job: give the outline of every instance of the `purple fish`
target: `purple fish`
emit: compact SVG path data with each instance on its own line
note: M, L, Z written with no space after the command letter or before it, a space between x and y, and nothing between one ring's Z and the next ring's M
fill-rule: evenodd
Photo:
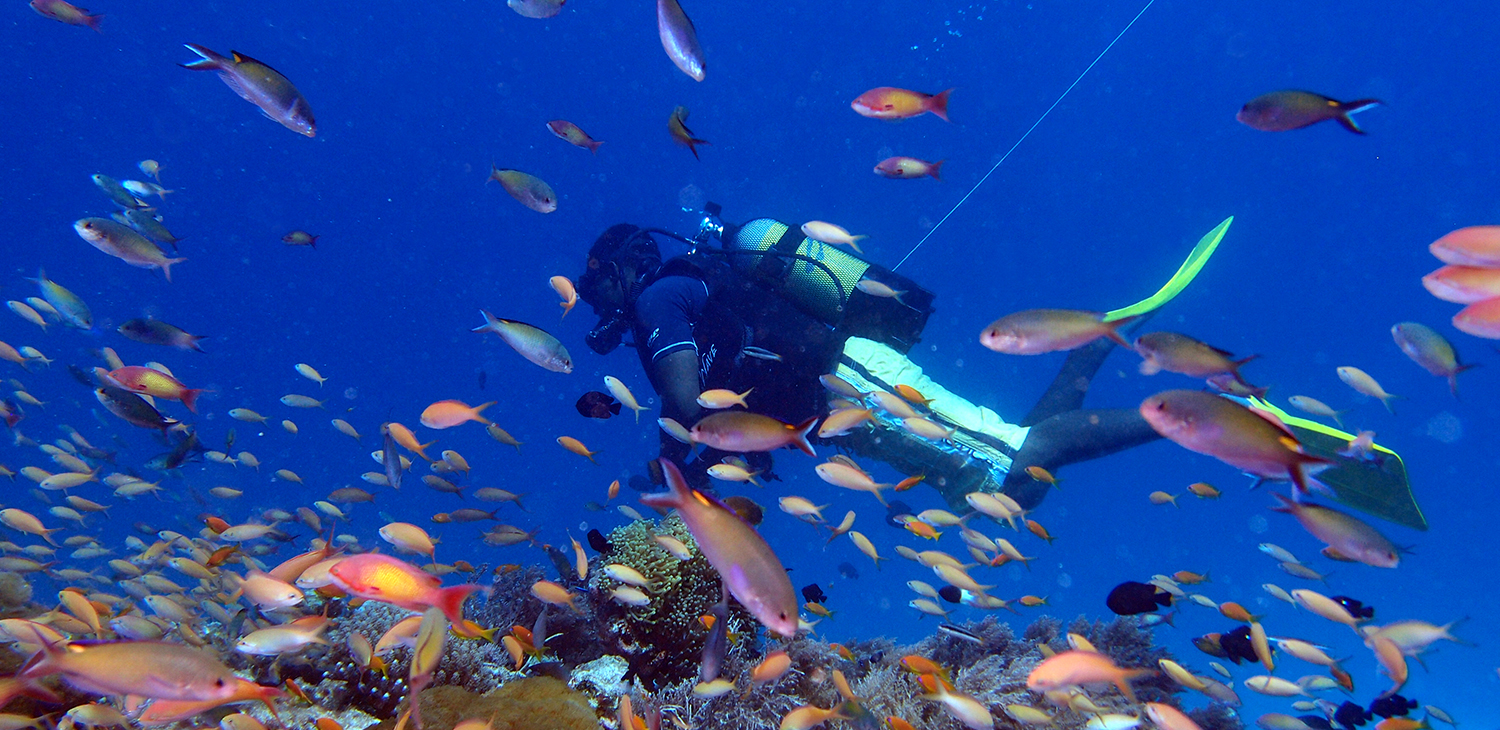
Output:
M1219 396L1199 391L1173 390L1154 395L1144 401L1139 409L1145 420L1161 435L1192 451L1208 455L1263 479L1292 481L1300 494L1305 494L1310 486L1326 490L1325 486L1312 479L1312 475L1332 465L1331 461L1305 453L1291 431L1273 415L1246 407Z
M1262 95L1245 104L1236 116L1236 120L1257 130L1274 132L1295 130L1332 119L1353 133L1366 134L1350 116L1383 103L1377 99L1363 99L1347 102L1343 102L1311 92L1292 90L1285 90Z
M790 638L796 634L799 625L797 597L783 565L763 538L737 514L715 499L689 488L677 466L663 458L660 462L670 491L643 495L640 501L647 506L676 509L707 560L720 575L729 592L771 631Z
M702 81L705 76L705 64L702 50L698 42L694 25L684 12L677 0L657 0L658 27L661 40L667 55L681 71L697 81Z

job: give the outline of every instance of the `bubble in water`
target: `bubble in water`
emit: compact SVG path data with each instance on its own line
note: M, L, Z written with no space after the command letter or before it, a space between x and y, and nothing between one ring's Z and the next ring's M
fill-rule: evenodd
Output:
M343 392L343 397L348 400L355 400L358 396L357 388L353 387L348 387Z
M585 533L589 530L589 526L587 521L580 521L578 528L581 532L585 532Z
M1070 588L1073 583L1073 579L1071 575L1067 573L1060 573L1057 578L1057 584L1063 588Z
M1256 534L1263 534L1268 531L1269 524L1263 515L1253 515L1248 521L1248 526L1251 531Z
M702 189L693 184L688 184L679 190L678 195L678 203L681 208L694 211L701 210L704 205L707 201L707 195Z
M1434 439L1445 444L1451 444L1459 440L1463 434L1463 428L1460 419L1450 412L1444 411L1433 416L1424 426L1424 433Z

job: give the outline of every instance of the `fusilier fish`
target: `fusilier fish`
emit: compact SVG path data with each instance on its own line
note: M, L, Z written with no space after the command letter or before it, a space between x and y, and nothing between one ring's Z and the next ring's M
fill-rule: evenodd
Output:
M1342 102L1316 93L1296 90L1285 90L1270 93L1257 97L1246 103L1236 115L1236 120L1257 130L1274 132L1295 130L1328 120L1335 120L1349 131L1361 135L1366 134L1350 116L1382 104L1381 100L1370 98Z
M1416 322L1402 322L1393 326L1391 331L1394 340L1405 355L1433 375L1446 378L1453 396L1457 397L1456 375L1478 365L1474 364L1459 365L1454 348L1446 338L1431 328Z
M140 343L169 346L179 349L204 352L198 342L205 337L193 335L171 324L152 319L131 319L120 325L117 331L127 338Z
M694 25L682 9L677 0L657 0L657 15L659 35L665 51L674 64L685 74L697 81L703 81L705 77L705 64L703 52L697 38Z
M185 261L185 258L167 258L157 245L126 225L105 218L83 218L74 223L75 230L81 238L100 251L120 259L131 265L148 269L161 269L167 281L171 281L170 269L172 265Z
M473 332L493 332L528 360L548 370L564 373L571 373L573 365L568 351L555 337L536 327L521 322L497 318L485 310L480 310L486 321L484 325L474 328Z
M554 212L558 205L555 193L546 182L532 175L514 169L501 169L492 165L489 180L497 181L509 194L528 208L544 214Z
M44 271L39 271L36 280L44 300L50 304L64 322L75 328L87 331L92 330L93 324L91 311L86 303L75 293L47 278Z
M191 70L209 70L217 72L221 80L243 99L259 107L267 117L298 133L308 137L315 136L316 126L312 111L306 99L286 77L266 64L233 51L228 58L198 44L184 44L202 59L181 66Z

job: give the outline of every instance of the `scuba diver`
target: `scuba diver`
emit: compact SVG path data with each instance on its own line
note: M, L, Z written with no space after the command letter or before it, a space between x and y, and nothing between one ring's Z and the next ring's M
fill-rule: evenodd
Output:
M721 221L721 207L709 202L695 237L621 223L604 230L589 249L585 272L577 279L577 291L601 319L585 341L598 354L610 354L630 335L643 367L662 403L661 414L689 428L709 412L698 404L699 393L712 388L746 392L751 411L806 429L828 413L839 396L823 386L822 377L833 373L861 394L898 392L897 385L912 388L926 400L924 410L953 433L937 441L904 429L901 417L876 407L869 423L820 442L884 462L907 476L922 475L954 508L966 508L970 492L1005 492L1027 511L1041 503L1051 485L1027 472L1030 466L1053 472L1063 466L1106 456L1161 438L1136 409L1083 409L1083 399L1114 344L1106 338L1070 351L1060 371L1033 408L1018 423L1009 423L993 411L965 400L929 378L908 356L933 311L934 295L906 277L804 235L800 230L768 217L734 225ZM1150 299L1108 314L1107 320L1147 315L1177 294L1202 267L1230 224L1227 220L1203 239L1174 278ZM662 431L660 456L678 464L693 487L707 484L706 470L730 454L708 448L691 463L685 463L693 448ZM744 454L751 468L771 478L769 453ZM656 237L680 241L688 253L664 259Z

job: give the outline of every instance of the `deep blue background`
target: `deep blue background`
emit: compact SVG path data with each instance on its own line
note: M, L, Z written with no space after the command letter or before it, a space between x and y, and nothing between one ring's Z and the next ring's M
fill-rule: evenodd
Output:
M87 350L112 345L131 364L160 359L190 385L214 388L198 421L210 443L232 426L264 468L190 467L165 507L149 499L117 511L105 539L117 545L130 521L191 528L200 509L184 496L220 483L247 489L240 503L214 507L235 521L261 508L303 505L375 468L366 455L381 420L414 422L432 400L500 401L486 413L527 443L519 455L470 426L435 436L475 464L474 483L528 493L533 514L501 513L553 543L625 518L581 509L653 454L650 422L580 420L571 402L610 373L650 395L631 353L599 358L581 345L592 320L585 305L560 324L547 277L579 273L583 248L615 221L687 229L678 201L721 201L729 218L829 219L866 235L872 259L891 266L963 196L1138 11L1138 3L887 2L807 5L731 2L687 4L707 52L707 80L697 84L674 69L659 47L651 4L575 1L553 20L526 20L496 1L315 9L302 2L103 4L103 35L41 19L16 1L0 21L3 298L29 297L37 267L85 298L105 325L149 313L211 338L201 356L0 318L0 339L59 358L49 372L0 368L49 404L20 427L40 441L70 423L102 445L122 437L136 466L160 450L145 433L87 415L98 408L61 365L95 365ZM1382 619L1472 620L1458 631L1478 647L1441 646L1406 692L1471 721L1492 710L1496 692L1495 569L1496 365L1489 343L1455 332L1446 322L1457 309L1423 292L1418 278L1436 266L1425 245L1453 227L1497 221L1495 66L1489 48L1500 22L1487 3L1403 4L1264 2L1205 4L1160 0L980 190L900 270L938 293L938 310L914 356L943 384L1015 418L1032 404L1062 357L1002 357L979 347L975 333L996 316L1032 306L1113 309L1154 291L1199 236L1229 214L1237 222L1199 281L1152 322L1260 358L1245 373L1281 398L1301 392L1332 403L1404 455L1433 530L1385 529L1415 550L1395 572L1312 560L1319 545L1229 468L1166 443L1063 471L1064 487L1036 516L1059 538L1051 548L1023 536L1034 569L991 572L1000 595L1049 595L1054 616L1101 615L1103 594L1118 581L1180 570L1213 571L1204 594L1266 610L1270 632L1324 641L1350 662L1365 702L1385 683L1355 637L1264 596L1260 583L1300 587L1254 549L1268 539L1333 572L1332 589L1374 602ZM764 529L799 583L824 582L838 615L818 628L833 640L882 634L914 639L935 627L907 608L906 579L935 580L904 560L877 572L844 540L823 552L806 527L774 512ZM143 158L159 159L171 196L160 208L188 257L169 282L94 252L69 229L74 219L111 210L88 176L134 177ZM311 141L266 120L209 74L185 71L183 41L257 57L288 75L308 97L321 126ZM1326 124L1288 134L1261 134L1232 119L1247 98L1287 87L1389 102L1360 116L1368 138ZM1464 358L1491 364L1462 378L1462 401L1398 352L1387 331L1398 320L1420 320L1450 335ZM551 329L572 349L577 369L569 377L537 370L492 337L472 334L481 307ZM880 524L878 504L822 485L805 458L777 456L785 482L752 497L794 493L861 513L858 525L888 554L903 536ZM856 116L848 101L877 85L954 92L950 125L930 116L890 124ZM1090 405L1131 407L1155 390L1192 385L1176 376L1139 377L1133 355L1118 353L1101 374ZM413 486L356 509L351 532L370 542L383 512L419 523L460 501ZM483 183L490 162L540 175L560 194L559 211L543 217ZM537 552L479 546L475 526L444 526L439 559L539 560ZM891 153L947 160L943 180L890 181L869 171ZM1403 399L1394 417L1337 381L1335 366L1361 366ZM1230 625L1190 606L1161 639L1203 671L1188 637ZM1221 486L1225 499L1153 508L1144 495L1204 479ZM665 118L680 103L705 146L701 163L668 139ZM595 157L551 137L545 121L570 119L606 143ZM330 397L328 412L286 409L275 400L288 392ZM551 443L566 433L602 452L594 467ZM250 407L274 418L260 430L225 417L229 408ZM360 449L326 425L337 414L368 435ZM5 465L47 464L36 450L0 447ZM316 251L279 243L295 227L323 236ZM331 379L321 390L291 370L309 361ZM1242 693L1249 718L1287 704ZM5 504L44 512L19 482ZM268 478L289 467L307 480L300 490ZM859 580L838 579L833 566L848 559L862 570ZM929 492L904 495L917 508L940 506ZM1285 657L1281 677L1312 672ZM284 417L301 425L295 438L273 424Z

